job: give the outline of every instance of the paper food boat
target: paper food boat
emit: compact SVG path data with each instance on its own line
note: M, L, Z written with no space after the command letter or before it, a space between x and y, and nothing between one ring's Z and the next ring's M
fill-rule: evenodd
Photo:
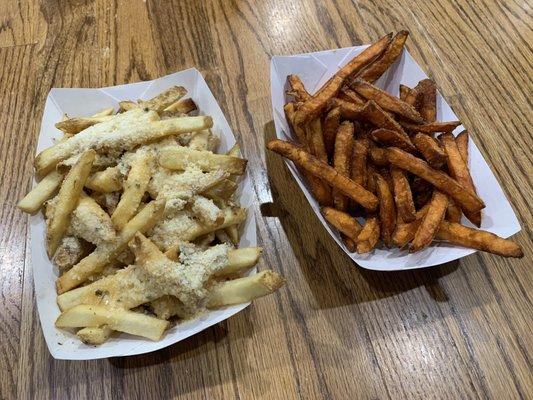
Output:
M308 90L313 94L341 67L368 46L367 45L291 56L276 56L272 58L270 71L273 114L278 139L298 141L293 138L284 115L283 106L286 101L285 91L287 74L298 74ZM443 243L435 243L426 249L410 255L407 250L378 248L367 254L350 253L343 243L338 232L327 223L319 211L319 205L312 196L309 188L301 175L292 162L286 160L287 165L317 216L333 238L352 260L364 268L383 271L403 270L437 265L461 258L477 251ZM498 182L474 142L470 139L469 148L469 165L478 193L487 205L482 212L482 228L505 238L512 235L520 230L520 226L511 206ZM405 49L401 57L375 84L393 95L398 96L400 83L412 87L427 76ZM437 98L437 120L445 121L458 119L439 92ZM455 131L455 135L464 129L461 125ZM462 223L472 226L463 216Z
M74 334L55 328L54 323L60 312L56 302L55 282L58 275L57 270L47 257L45 246L45 223L41 212L30 218L30 253L34 279L37 305L43 333L48 347L54 358L84 360L141 354L164 348L182 340L234 315L246 307L248 303L211 311L196 318L179 324L170 329L161 341L153 342L147 339L131 336L123 333L113 337L103 344L98 346L84 345ZM88 116L104 108L111 107L118 109L118 102L124 100L149 99L173 85L186 87L189 96L196 102L201 114L212 116L214 123L213 132L220 137L219 152L226 152L236 142L230 127L217 102L201 74L195 69L189 69L154 80L98 89L52 89L47 97L38 144L38 152L52 145L63 134L53 126L65 113L72 117L77 116ZM253 213L249 212L244 228L240 246L256 246L256 226ZM252 202L252 185L247 174L240 185L240 202L243 207L250 207Z

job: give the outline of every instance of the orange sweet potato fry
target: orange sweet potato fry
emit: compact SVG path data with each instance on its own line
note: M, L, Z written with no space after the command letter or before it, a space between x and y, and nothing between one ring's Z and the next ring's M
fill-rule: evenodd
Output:
M426 122L432 122L436 121L436 87L435 82L429 79L421 80L417 86L421 94L420 113Z
M406 87L406 90L404 87L404 91L406 92L404 101L408 104L414 107L419 111L419 110L421 103L421 93L419 90L418 84L415 88L410 88Z
M332 203L331 190L326 184L317 177L311 174L308 171L304 170L302 172L306 180L309 184L314 197L320 205L329 205ZM287 103L284 108L287 120L290 126L298 138L304 150L309 152L310 151L305 131L302 127L293 125L294 109L294 103Z
M399 148L410 153L414 153L416 149L409 137L401 134L396 131L382 128L371 131L370 137L376 142L388 147L390 146Z
M402 127L411 132L420 132L428 134L439 132L450 132L454 130L458 126L461 124L460 121L432 122L418 125L404 120L399 120L399 123Z
M385 167L389 165L389 162L386 150L382 148L377 147L374 143L370 143L369 146L369 157L373 164L379 167Z
M369 100L361 110L359 114L361 118L373 124L379 128L383 128L396 131L402 135L407 137L407 135L399 123L396 121L387 113L375 102L373 100Z
M323 215L326 220L343 234L354 241L358 239L357 238L362 229L362 228L358 221L347 213L343 212L331 207L323 207L321 210Z
M405 101L411 90L408 86L401 84L399 86L399 96L401 100L405 102Z
M296 113L294 121L296 125L302 125L318 117L324 110L327 106L330 100L335 97L343 85L346 79L359 72L377 57L381 55L385 50L390 42L392 34L388 34L372 45L367 48L356 56L336 73L316 94L309 99L300 107Z
M378 218L374 216L366 217L366 220L362 230L357 238L356 244L357 248L357 253L361 254L369 252L373 250L377 243L379 239L380 235L380 227L379 223Z
M336 137L333 162L333 166L338 173L349 178L350 176L351 159L353 144L353 139L354 127L352 123L345 121L339 127ZM339 210L346 211L350 200L341 192L337 189L333 189L333 205Z
M344 86L345 87L342 87L337 97L343 100L354 104L354 105L362 107L366 102L366 99L361 96L356 92L348 87Z
M387 155L390 163L414 174L429 182L439 190L453 198L460 207L464 210L472 212L479 211L486 206L483 201L475 194L466 189L455 180L443 172L432 168L424 161L412 155L397 148L388 148Z
M416 212L411 190L407 177L404 171L396 167L391 167L390 172L392 180L392 185L394 194L394 198L398 215L400 216L403 222L412 222L416 217Z
M476 190L466 163L460 153L453 134L449 133L446 133L439 136L439 138L447 154L447 163L450 174L457 181L465 188L474 194L476 194ZM479 211L473 212L465 211L465 216L474 224L479 227L481 224L481 212Z
M293 97L294 97L297 102L304 102L311 98L311 95L307 91L303 83L298 75L291 74L287 78L291 89L286 93Z
M350 238L346 236L341 234L341 236L342 240L348 251L352 253L356 251L356 243Z
M309 142L311 153L315 156L320 160L327 163L328 162L328 158L325 146L324 141L322 130L322 125L321 120L318 118L309 123L307 127L307 137Z
M360 185L366 188L367 184L367 158L369 147L368 140L362 139L355 139L353 145L352 159L351 174L351 179Z
M324 119L323 126L323 136L327 154L331 157L333 155L335 143L335 140L340 123L341 112L339 107L335 107L330 110L326 115Z
M424 121L419 112L412 106L391 95L383 90L362 79L357 79L349 86L366 99L375 101L379 106L400 116L408 119L417 123L423 123Z
M402 52L409 33L408 31L402 30L396 34L383 54L360 74L361 78L369 82L375 82L398 58Z
M367 210L372 211L376 209L378 204L377 197L350 179L338 173L335 169L308 153L304 150L288 142L276 139L271 141L267 144L267 148L289 159L309 172L325 181L331 186L338 189L343 193L361 205Z
M353 103L339 98L335 98L330 103L332 107L336 107L340 109L340 114L343 119L354 120L361 118L361 112L364 107L357 105Z
M386 246L390 247L392 243L392 235L395 229L396 221L396 212L393 194L389 185L385 179L381 175L376 173L374 177L376 184L376 189L379 202L379 214L381 229L381 237Z
M462 213L461 209L457 206L453 200L454 199L449 199L449 202L448 207L446 213L446 218L449 222L453 222L458 223L461 221Z
M305 131L302 127L293 125L293 121L295 112L295 106L293 102L288 102L290 103L285 104L284 108L286 119L291 129L294 133L298 139L299 143L305 148L307 148L308 144L306 135Z
M426 134L418 133L412 137L412 141L416 147L430 166L436 169L441 169L446 162L446 153L441 147L436 139Z
M425 215L429 207L429 203L416 212L414 221L407 223L397 221L396 229L393 235L392 240L393 244L398 247L402 247L406 245L411 241L412 241L422 221L422 219Z
M415 235L410 248L410 252L415 252L421 250L429 245L435 237L439 229L440 224L444 219L444 218L448 203L448 199L447 195L437 190L435 190L430 201L429 206Z
M468 166L469 162L469 155L468 148L469 136L468 131L464 130L456 136L455 141L459 151L463 159L467 166Z
M457 223L442 221L437 234L437 238L454 244L487 252L507 257L512 257L519 258L523 257L523 252L519 245L508 239L504 239L492 233L467 227Z

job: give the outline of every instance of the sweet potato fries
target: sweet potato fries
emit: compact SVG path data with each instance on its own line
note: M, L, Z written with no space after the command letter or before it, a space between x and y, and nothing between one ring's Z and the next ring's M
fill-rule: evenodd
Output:
M437 121L437 85L430 79L424 79L413 88L400 84L400 97L395 97L374 84L401 55L408 35L408 31L401 31L396 36L386 35L353 58L334 75L314 94L306 89L301 79L295 75L288 75L288 101L285 107L286 117L299 145L280 140L272 140L266 145L269 149L291 160L301 169L328 222L339 231L348 251L362 253L371 252L381 241L385 247L407 247L410 252L420 251L436 240L440 240L508 257L522 257L523 253L517 244L488 232L471 228L460 224L462 214L478 227L482 226L482 209L486 206L477 193L468 165L468 135L465 131L455 138L452 131L460 125L460 121Z

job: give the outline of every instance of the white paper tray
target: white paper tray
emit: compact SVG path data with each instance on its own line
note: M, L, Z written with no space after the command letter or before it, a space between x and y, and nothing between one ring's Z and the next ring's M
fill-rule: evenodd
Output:
M293 138L284 115L283 106L286 101L285 92L287 74L298 74L307 88L312 94L353 57L367 47L367 45L291 56L276 56L272 58L270 71L273 114L278 139L298 141ZM383 271L393 271L434 266L464 257L477 251L443 243L435 243L425 250L412 254L400 249L377 249L367 254L350 253L343 243L337 231L325 221L319 210L319 205L312 196L307 185L293 163L286 160L287 165L317 216L333 238L352 260L364 268ZM512 235L520 230L520 226L510 204L492 172L474 142L470 139L469 150L470 158L469 163L473 179L479 195L487 205L482 213L482 228L505 238ZM397 96L399 91L399 83L412 87L427 76L405 49L400 58L375 84L390 93ZM437 119L445 121L458 119L439 92L437 98ZM464 129L461 125L453 132L457 134ZM462 223L472 226L463 216Z
M42 328L47 345L53 358L84 360L141 354L164 348L184 339L234 315L246 307L249 303L211 311L195 319L179 324L168 331L162 340L157 342L124 334L112 338L100 346L91 346L81 343L75 335L55 328L54 323L60 312L56 302L55 282L58 275L57 270L48 259L45 248L45 225L42 213L30 217L30 253L34 279L37 305ZM228 123L214 97L201 74L195 69L189 69L150 81L97 89L52 89L47 97L38 144L38 152L52 145L63 134L53 126L66 113L70 116L86 116L108 107L118 108L118 102L124 100L149 99L173 85L179 85L188 89L188 94L197 104L201 114L212 116L214 121L213 132L221 137L219 152L226 152L236 142ZM256 246L256 223L250 211L244 227L240 246ZM250 207L252 202L252 185L247 174L240 187L240 202L243 207Z

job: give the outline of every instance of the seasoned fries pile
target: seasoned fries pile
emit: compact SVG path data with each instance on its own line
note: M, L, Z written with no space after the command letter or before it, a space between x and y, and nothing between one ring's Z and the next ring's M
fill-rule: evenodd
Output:
M269 149L291 160L299 167L322 211L326 220L339 231L346 246L351 252L366 253L371 251L381 242L384 247L408 247L410 252L416 252L439 240L508 257L523 257L523 252L517 244L485 231L476 229L460 224L463 213L475 226L480 227L484 202L478 195L468 167L468 134L465 130L456 137L451 132L460 125L459 121L436 122L436 85L431 79L423 79L413 89L400 84L400 98L391 95L373 84L401 55L409 32L403 30L393 37L391 33L382 38L349 61L314 94L308 93L299 77L289 74L287 95L293 99L284 106L287 121L299 144L274 139L266 145Z
M195 101L183 98L187 91L181 87L172 87L151 100L121 102L118 114L111 108L89 117L66 118L55 125L65 136L36 157L35 166L41 182L17 205L24 211L34 215L43 207L47 226L46 246L48 255L61 273L56 283L58 304L62 312L56 322L57 328L78 328L77 335L86 344L102 344L115 330L160 341L174 318L190 318L205 310L246 302L273 292L285 283L277 273L267 270L247 277L247 272L257 263L262 249L254 247L237 249L240 227L246 219L246 209L240 207L235 194L239 179L245 172L247 161L240 157L240 150L237 144L226 154L215 154L219 138L211 132L212 117L197 115Z

